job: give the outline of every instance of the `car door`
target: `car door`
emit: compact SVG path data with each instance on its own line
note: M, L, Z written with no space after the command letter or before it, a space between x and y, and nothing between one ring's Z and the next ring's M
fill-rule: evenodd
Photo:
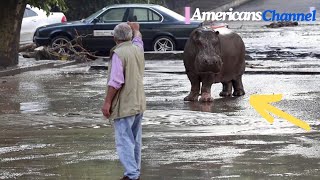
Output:
M139 7L134 7L130 8L129 16L128 20L131 21L138 22L140 25L141 32L143 36L144 45L146 50L152 50L152 46L155 36L160 30L161 23L163 18L160 14L149 8Z
M35 31L38 26L39 21L39 17L37 13L28 8L25 9L25 10L23 19L21 27L20 38L20 44L31 43L33 42L33 38L34 34Z
M128 8L122 7L124 8L112 8L107 10L93 20L90 25L91 29L91 35L86 38L85 42L85 46L88 46L88 50L89 49L97 51L107 51L111 49L111 48L115 46L115 43L113 37L113 30L115 26L122 22L126 22L127 20Z

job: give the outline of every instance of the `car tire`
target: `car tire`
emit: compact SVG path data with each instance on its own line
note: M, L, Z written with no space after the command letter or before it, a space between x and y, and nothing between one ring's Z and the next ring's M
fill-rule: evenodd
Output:
M174 40L171 37L167 36L161 36L159 37L158 37L154 40L153 45L153 50L156 51L160 51L164 52L169 51L174 51L176 49L176 45Z
M59 46L63 46L63 45L71 42L71 41L68 37L64 36L58 36L54 37L51 41L51 48L57 48ZM60 54L66 53L70 53L70 49L69 51L68 48L59 48L55 51L58 52Z

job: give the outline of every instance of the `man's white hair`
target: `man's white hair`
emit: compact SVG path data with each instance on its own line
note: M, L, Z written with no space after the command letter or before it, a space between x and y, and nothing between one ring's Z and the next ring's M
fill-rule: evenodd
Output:
M130 41L132 39L133 33L131 27L126 23L121 23L117 25L114 29L114 30L113 34L115 39L119 41Z

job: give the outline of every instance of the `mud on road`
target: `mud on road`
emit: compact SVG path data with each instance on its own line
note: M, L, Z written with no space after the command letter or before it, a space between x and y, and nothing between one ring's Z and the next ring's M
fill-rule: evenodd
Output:
M315 178L320 174L319 169L320 159L319 126L320 92L316 84L320 83L320 76L316 75L299 76L295 75L245 75L243 80L247 93L245 97L224 99L217 97L221 89L221 84L214 85L212 92L215 99L213 103L197 103L183 102L183 97L187 95L190 87L187 77L183 74L174 74L146 72L145 82L148 106L148 110L145 114L143 140L143 165L142 178L147 179L203 179L226 178L246 178L250 179L287 177L295 179L308 178ZM114 149L113 130L109 123L101 116L100 109L104 95L106 80L105 71L88 71L89 67L80 65L66 68L24 73L13 77L1 78L0 93L1 120L0 135L0 179L117 179L121 174L121 168ZM269 124L263 119L249 106L249 95L257 93L280 93L284 94L284 100L274 105L308 122L312 127L312 132L306 132L281 119L276 118L274 125ZM153 66L154 62L147 62L147 66Z
M245 74L243 79L246 95L239 98L220 98L218 95L223 85L215 84L212 89L214 103L183 102L183 98L188 94L190 86L181 61L146 61L145 85L148 109L144 116L142 179L168 180L175 179L188 180L229 179L319 179L320 173L320 89L319 91L320 75L287 75ZM29 72L14 76L0 78L0 179L118 179L122 173L122 168L115 153L113 131L112 127L108 121L102 117L100 110L104 96L107 76L105 71L89 71L90 67L85 64L56 69ZM305 71L320 71L319 51L319 25L303 25L293 28L268 29L258 25L237 23L229 25L243 36L250 57L248 70ZM312 129L309 133L277 117L272 126L249 105L249 97L253 94L283 94L283 100L272 105L309 123ZM249 11L250 7L265 8L252 4L244 8Z

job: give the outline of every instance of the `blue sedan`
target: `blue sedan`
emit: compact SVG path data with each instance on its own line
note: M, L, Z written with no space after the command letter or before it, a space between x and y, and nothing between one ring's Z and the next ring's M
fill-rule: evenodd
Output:
M79 36L81 36L82 45L87 50L95 52L108 52L115 44L113 40L113 30L116 25L120 23L129 21L134 22L138 22L140 25L146 51L164 51L183 50L186 42L191 32L201 24L201 22L193 21L189 24L185 24L185 18L179 14L160 5L144 4L124 4L122 5L116 5L108 6L102 9L85 19L78 21L49 25L38 28L35 33L34 40L38 46L48 46L57 47L67 43Z

